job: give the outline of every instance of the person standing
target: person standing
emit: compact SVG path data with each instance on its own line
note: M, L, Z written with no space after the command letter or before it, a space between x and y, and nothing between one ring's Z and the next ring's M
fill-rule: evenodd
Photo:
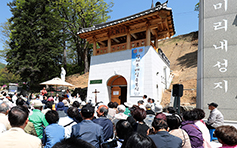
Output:
M219 126L222 126L224 123L224 118L221 112L217 109L218 105L219 104L217 104L213 102L209 104L208 105L209 110L211 110L206 124L208 129L214 129Z
M0 139L1 147L6 148L40 148L42 147L41 140L38 138L34 136L28 134L24 132L23 128L27 125L28 119L28 112L27 108L22 107L18 106L14 106L9 112L8 117L10 123L12 127L11 129L1 134L0 135Z
M15 105L16 104L17 96L17 94L16 91L12 97L12 101Z
M46 93L47 95L47 91L44 86L43 89L41 90L41 94L43 97Z

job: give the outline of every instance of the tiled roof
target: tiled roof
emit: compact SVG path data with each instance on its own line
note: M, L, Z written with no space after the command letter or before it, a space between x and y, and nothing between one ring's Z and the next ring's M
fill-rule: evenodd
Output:
M153 8L149 9L139 13L126 17L116 20L100 24L94 25L93 27L87 28L83 28L77 33L79 34L88 32L92 31L97 30L111 26L121 23L138 18L142 16L147 15L154 12L161 10L172 10L172 9L167 7L167 6L163 4L158 6L157 6ZM171 12L171 16L172 18L172 14ZM172 22L173 24L173 21Z

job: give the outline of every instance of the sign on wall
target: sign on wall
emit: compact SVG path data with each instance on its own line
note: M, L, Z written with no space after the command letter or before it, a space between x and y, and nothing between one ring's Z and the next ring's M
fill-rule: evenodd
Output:
M131 72L131 86L130 88L131 96L143 96L144 94L143 95L144 85L143 87L144 81L144 59L143 57L145 53L145 47L137 47L139 48L134 48L131 50L132 54L132 58L131 63L132 61Z
M90 80L90 84L102 84L102 79L98 79L100 80Z

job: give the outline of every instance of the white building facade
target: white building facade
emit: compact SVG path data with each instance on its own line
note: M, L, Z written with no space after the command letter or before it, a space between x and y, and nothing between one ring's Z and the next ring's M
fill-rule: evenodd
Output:
M131 94L131 90L132 58L132 51L131 49L118 52L109 53L101 55L93 56L91 58L90 72L89 76L87 96L87 101L92 99L92 102L95 102L95 90L100 93L96 93L97 97L97 102L101 101L106 104L111 101L115 101L120 104L126 102L130 102L136 104L138 100L142 100L142 96L145 95L155 100L155 102L160 102L163 94L164 90L169 87L171 81L170 72L169 61L161 50L157 53L152 46L144 46L145 51L143 59L144 65L140 68L143 72L143 76L142 81L143 86L140 86L140 92L144 93L136 95ZM121 77L125 79L126 83L116 83L115 85L107 84L112 82ZM114 89L115 87L119 87L119 89ZM123 91L122 87L127 90ZM113 99L117 97L119 99Z

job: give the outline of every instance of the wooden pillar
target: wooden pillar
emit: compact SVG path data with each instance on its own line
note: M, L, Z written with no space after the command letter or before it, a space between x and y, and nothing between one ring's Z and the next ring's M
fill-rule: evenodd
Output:
M156 48L155 50L158 49L158 37L156 35L155 38L154 44Z
M93 56L97 55L97 54L96 41L94 39L93 44Z
M111 40L110 35L107 42L108 42L107 46L108 44L108 50L107 48L108 53L111 53L112 49L111 48Z
M149 27L149 22L145 25L147 26L146 29L146 46L150 46L151 38L151 31Z
M127 49L131 49L131 35L129 31L127 34L127 46L126 44L127 48Z

